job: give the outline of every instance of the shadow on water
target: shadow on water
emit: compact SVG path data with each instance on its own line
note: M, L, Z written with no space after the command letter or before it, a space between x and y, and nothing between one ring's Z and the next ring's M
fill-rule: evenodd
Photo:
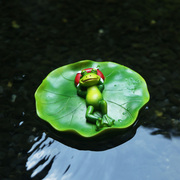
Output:
M46 132L48 136L68 146L81 150L101 151L113 148L126 142L133 138L136 133L137 128L141 125L141 121L138 119L132 126L126 129L116 130L110 130L108 133L93 137L89 138L85 138L81 136L76 133L64 132L60 132L51 127L48 123L41 120L41 124L48 130Z

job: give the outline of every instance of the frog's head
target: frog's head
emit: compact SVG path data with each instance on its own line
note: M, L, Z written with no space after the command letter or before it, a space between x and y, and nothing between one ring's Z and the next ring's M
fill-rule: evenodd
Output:
M81 77L79 81L79 83L83 86L88 87L93 86L98 84L101 78L98 74L97 76L97 69L92 69L91 72L88 73L86 70L82 70L81 73L82 76Z

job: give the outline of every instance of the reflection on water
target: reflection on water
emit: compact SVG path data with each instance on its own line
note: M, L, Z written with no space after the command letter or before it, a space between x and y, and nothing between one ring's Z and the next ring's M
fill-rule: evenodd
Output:
M171 139L164 138L162 135L150 135L152 130L141 127L140 126L135 137L129 141L110 150L94 152L96 151L85 151L74 149L48 137L44 132L40 138L39 137L29 151L29 157L26 164L26 169L32 172L30 176L34 177L38 176L45 180L65 180L69 179L72 180L87 179L85 180L100 179L107 180L111 179L115 180L120 178L124 180L135 179L171 180L169 179L180 180L179 168L180 162L180 158L179 154L180 150L180 139L175 137Z
M52 162L55 157L59 152L54 146L55 146L54 140L50 139L51 138L46 138L45 132L44 134L43 132L41 139L38 140L27 153L31 154L31 155L28 160L27 165L27 170L33 169L32 177L33 177L40 172L47 166L52 163Z

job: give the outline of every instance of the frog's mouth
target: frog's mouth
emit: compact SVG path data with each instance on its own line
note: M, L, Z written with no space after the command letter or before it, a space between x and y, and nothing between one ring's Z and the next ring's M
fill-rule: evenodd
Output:
M85 82L91 81L98 80L98 78L91 78L89 79L83 80L83 84Z

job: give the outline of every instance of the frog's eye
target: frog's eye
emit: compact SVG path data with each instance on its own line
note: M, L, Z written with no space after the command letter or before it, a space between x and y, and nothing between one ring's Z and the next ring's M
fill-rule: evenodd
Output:
M97 69L94 69L94 67L91 71L91 73L97 74Z
M84 70L82 70L81 73L82 76L80 77L82 77L86 74L88 73Z

